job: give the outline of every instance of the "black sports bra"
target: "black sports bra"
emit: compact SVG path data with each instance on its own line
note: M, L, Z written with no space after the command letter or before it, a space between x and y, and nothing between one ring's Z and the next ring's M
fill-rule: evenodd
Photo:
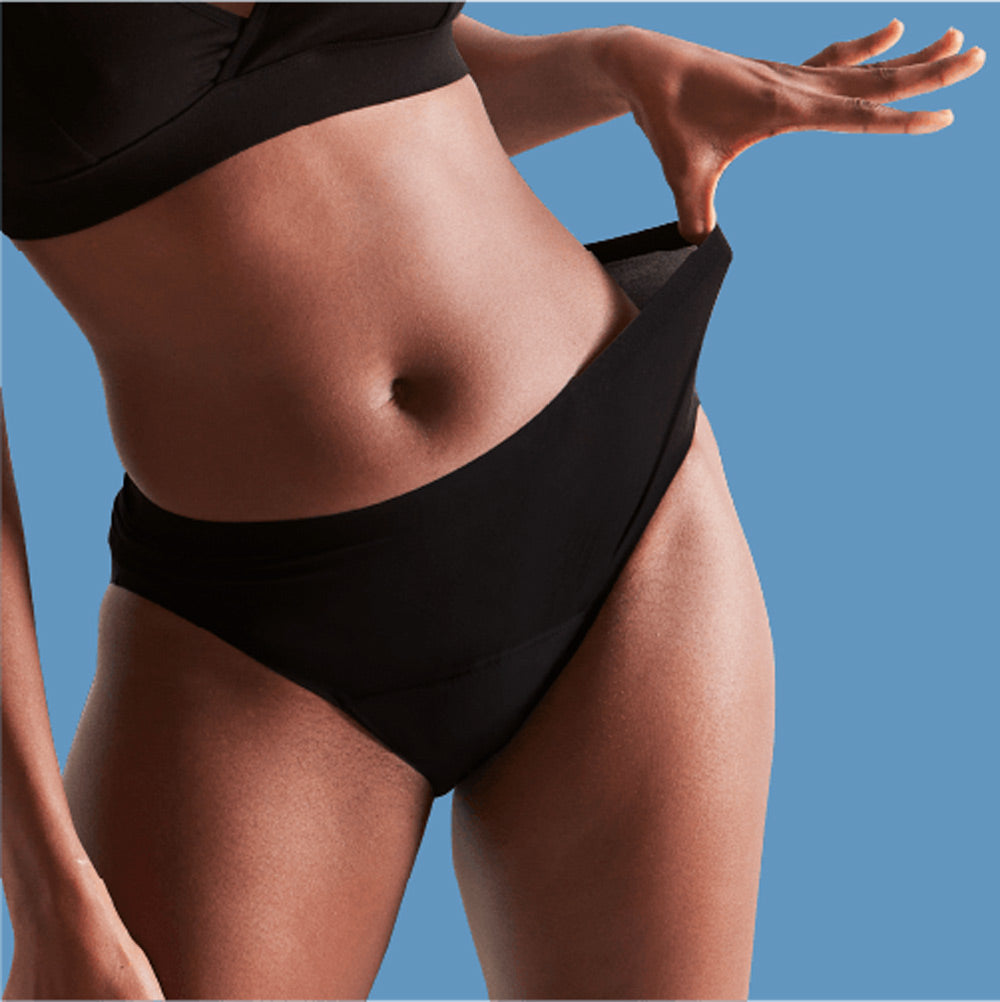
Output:
M257 2L246 19L208 3L17 3L2 4L3 162L2 230L10 237L28 239L71 233L133 208L244 149L289 130L341 112L423 92L457 80L468 72L452 40L451 26L463 3L339 3Z

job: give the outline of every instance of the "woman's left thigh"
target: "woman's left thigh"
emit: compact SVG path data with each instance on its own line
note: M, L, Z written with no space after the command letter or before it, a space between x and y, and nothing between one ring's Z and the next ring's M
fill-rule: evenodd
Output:
M453 855L462 895L491 997L542 998L746 998L748 988L757 892L773 740L773 659L766 613L753 562L730 497L711 428L700 410L692 448L583 644L510 744L456 789L453 802Z

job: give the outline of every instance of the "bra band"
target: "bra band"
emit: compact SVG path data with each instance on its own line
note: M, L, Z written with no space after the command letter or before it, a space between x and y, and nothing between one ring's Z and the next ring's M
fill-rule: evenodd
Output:
M16 240L50 237L83 229L139 205L245 149L296 128L350 110L415 95L450 83L469 73L452 39L451 23L462 4L275 4L257 3L246 24L236 28L191 12L186 4L17 4L3 4L3 174L2 231ZM61 14L29 8L87 8L88 25L99 34L100 20L138 16L127 8L162 8L155 13L170 28L182 18L176 58L201 51L189 38L190 31L206 50L227 52L208 80L193 79L188 86L201 95L168 118L112 152L93 153L108 140L93 130L115 116L115 104L126 101L126 113L143 122L143 109L131 106L144 98L130 93L127 73L106 97L110 108L103 114L70 97L74 81L39 80L40 67L26 65L33 53L27 33L37 33L45 18ZM433 26L416 32L346 41L335 38L324 41L323 23L302 23L344 13L323 8L366 7L384 21L390 14L378 8L434 8ZM50 74L65 72L53 53ZM232 44L221 49L216 31ZM69 20L84 15L71 10L62 15ZM114 53L98 52L93 58L112 58ZM289 53L285 49L308 43L308 47Z

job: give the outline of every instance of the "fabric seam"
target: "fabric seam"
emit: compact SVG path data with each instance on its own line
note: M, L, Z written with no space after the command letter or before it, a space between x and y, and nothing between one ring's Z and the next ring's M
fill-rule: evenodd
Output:
M351 696L352 700L359 702L395 694L433 688L450 683L466 675L494 666L499 660L531 648L556 634L577 620L583 621L591 610L588 606L545 630L514 645L476 659L461 670L431 681L407 686L389 688Z

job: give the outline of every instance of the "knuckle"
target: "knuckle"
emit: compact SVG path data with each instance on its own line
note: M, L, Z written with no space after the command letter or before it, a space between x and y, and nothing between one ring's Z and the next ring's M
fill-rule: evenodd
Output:
M863 131L868 131L869 127L877 116L880 110L880 106L868 99L859 97L850 98L852 111L857 118L861 126Z
M774 77L783 82L795 78L800 71L798 67L790 64L777 62L773 62L767 64Z
M895 69L882 63L874 63L866 65L862 68L868 71L869 74L877 78L880 82L887 83L891 83L895 81L897 74Z

